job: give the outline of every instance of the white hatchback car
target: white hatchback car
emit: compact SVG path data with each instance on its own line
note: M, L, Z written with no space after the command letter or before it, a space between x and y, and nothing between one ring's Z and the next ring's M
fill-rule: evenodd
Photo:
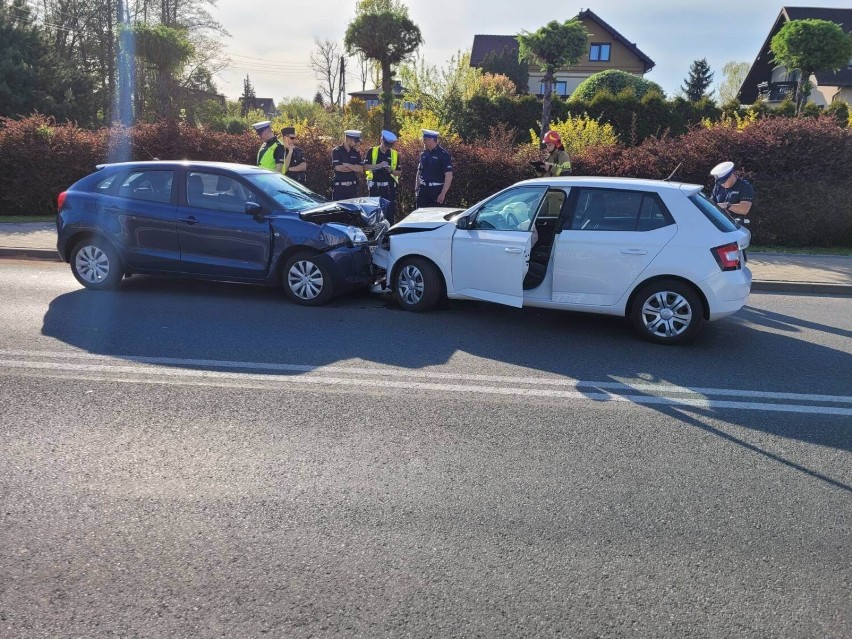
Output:
M387 281L398 303L406 310L427 311L442 298L483 300L518 307L533 306L629 317L640 336L658 343L676 343L694 336L704 320L715 320L737 312L746 302L751 288L751 273L744 263L751 235L704 195L700 185L622 178L563 177L528 180L508 188L466 210L433 207L415 211L389 230L386 244L374 252L374 263L387 272Z

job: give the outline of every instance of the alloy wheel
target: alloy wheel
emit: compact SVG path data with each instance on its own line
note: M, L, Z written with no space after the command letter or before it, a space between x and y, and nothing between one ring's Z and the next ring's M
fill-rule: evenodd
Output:
M91 284L98 284L104 281L108 276L110 272L110 264L108 256L99 247L91 245L87 245L77 252L75 260L75 267L80 277L87 282Z
M292 292L301 299L306 300L313 300L323 291L324 281L323 275L319 267L311 261L305 260L301 260L294 263L289 270L288 275L288 284Z
M424 281L423 274L416 266L409 264L401 270L397 280L397 286L399 295L407 304L414 305L422 300L424 292Z
M663 338L672 338L680 336L688 329L693 320L693 311L688 301L680 294L670 291L657 291L646 299L642 306L641 317L645 327L652 335Z

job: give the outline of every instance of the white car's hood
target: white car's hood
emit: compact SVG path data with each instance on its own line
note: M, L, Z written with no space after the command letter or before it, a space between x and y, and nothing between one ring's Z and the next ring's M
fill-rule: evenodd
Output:
M392 228L427 228L432 229L447 223L449 217L461 213L464 209L453 208L449 207L429 207L415 210Z

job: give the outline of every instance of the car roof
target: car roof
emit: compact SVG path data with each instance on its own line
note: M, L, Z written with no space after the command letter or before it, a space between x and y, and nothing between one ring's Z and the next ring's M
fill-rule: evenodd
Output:
M107 168L149 168L172 169L180 167L202 169L223 169L232 171L243 174L248 174L262 172L267 170L256 166L234 163L180 160L158 160L156 161L142 161L111 163L98 164L96 168L100 170Z
M540 184L544 183L556 187L580 187L584 186L602 188L608 187L612 188L629 189L680 190L690 192L699 191L703 189L702 185L670 181L620 177L569 176L564 177L551 177L535 178L519 182L518 185L525 184Z

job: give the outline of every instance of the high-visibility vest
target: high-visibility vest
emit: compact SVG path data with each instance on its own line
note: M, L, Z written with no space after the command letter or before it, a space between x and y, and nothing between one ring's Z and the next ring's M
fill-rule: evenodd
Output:
M392 174L396 169L398 165L398 153L395 149L390 149L391 162L390 163L391 178L398 183L399 177ZM371 154L370 164L375 165L378 159L379 147L372 147ZM365 176L367 180L373 180L373 172L370 170L365 171Z
M261 153L262 147L258 152L257 161L257 165L263 168L266 168L274 171L276 167L275 155L275 151L280 144L277 140L274 144L268 147L265 152Z

